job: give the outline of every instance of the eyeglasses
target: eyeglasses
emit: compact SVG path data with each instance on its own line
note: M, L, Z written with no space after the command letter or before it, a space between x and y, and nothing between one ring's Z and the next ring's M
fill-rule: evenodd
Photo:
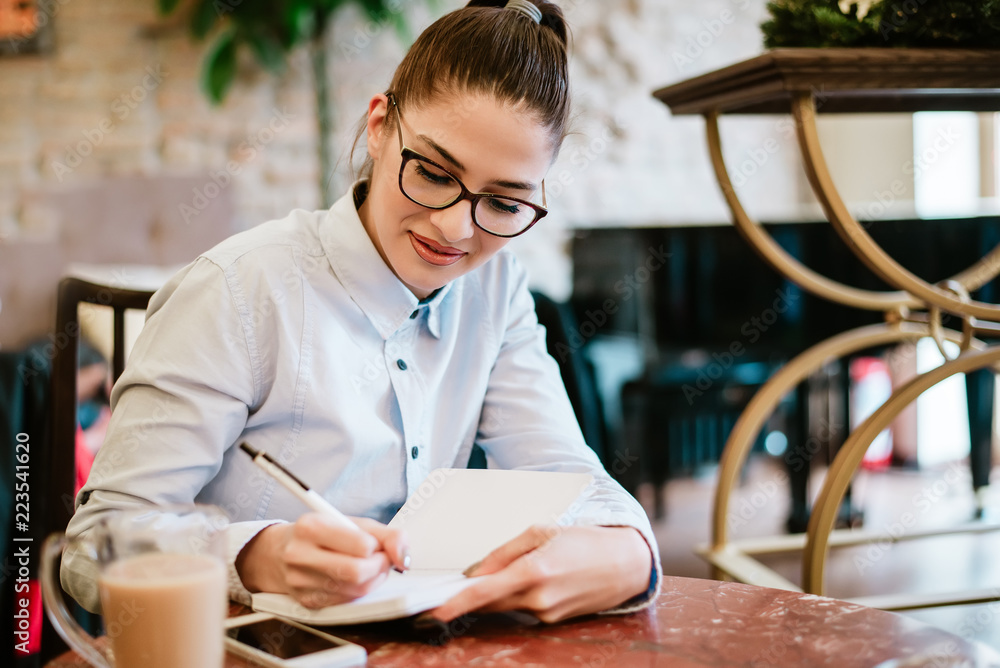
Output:
M514 237L524 233L548 213L547 209L525 200L489 193L473 193L455 176L444 167L404 145L401 128L401 113L394 95L390 93L388 98L397 114L397 127L402 159L399 174L399 187L402 194L415 203L430 209L441 210L452 206L460 201L467 200L471 201L471 213L474 224L487 233L504 238ZM545 200L544 180L542 186L543 204Z

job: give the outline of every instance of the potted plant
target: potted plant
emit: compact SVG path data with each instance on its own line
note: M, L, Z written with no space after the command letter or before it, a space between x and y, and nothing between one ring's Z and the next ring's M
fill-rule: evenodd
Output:
M284 70L289 53L303 46L308 49L313 75L319 140L319 187L324 208L332 204L327 188L333 174L334 162L329 140L333 125L334 111L329 101L328 73L329 57L325 38L339 9L351 4L359 5L371 20L381 24L392 24L402 39L408 39L408 30L403 16L404 0L157 0L160 14L166 16L186 14L191 35L198 40L211 38L202 68L202 87L211 101L217 105L223 100L236 77L238 51L248 48L262 67L275 74Z
M762 26L765 47L912 47L935 48L1000 48L1000 0L833 0L776 0L767 4L770 17Z

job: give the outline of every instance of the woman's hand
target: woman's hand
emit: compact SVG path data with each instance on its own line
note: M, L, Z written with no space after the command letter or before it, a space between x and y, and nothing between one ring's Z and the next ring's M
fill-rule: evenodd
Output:
M252 592L286 592L307 608L317 608L352 600L368 592L383 581L390 567L406 570L408 558L406 541L402 532L370 519L351 518L363 531L358 532L341 528L318 513L306 513L295 522L271 525L260 532L244 546L236 560L236 568L246 588Z
M609 609L647 590L652 567L652 556L649 547L638 531L630 527L577 527L535 526L489 554L472 573L479 580L433 611L432 616L445 623L474 609L489 612L520 610L529 611L544 622L551 623L575 616Z

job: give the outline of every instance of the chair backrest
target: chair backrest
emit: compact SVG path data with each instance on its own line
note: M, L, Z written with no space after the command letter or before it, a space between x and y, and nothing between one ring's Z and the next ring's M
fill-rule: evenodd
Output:
M82 302L110 307L113 312L112 378L116 382L124 369L126 352L125 327L125 311L130 309L145 310L153 292L108 286L70 277L62 280L58 289L56 327L52 341L51 400L51 437L43 443L42 451L36 455L44 465L42 469L40 528L35 534L41 536L64 531L74 511L75 473L75 453L78 403L77 390L78 351L81 334L79 307ZM41 659L44 663L67 649L46 619L42 631Z
M113 342L112 377L115 382L123 371L125 363L125 337L124 333L125 311L129 309L145 310L153 292L106 286L71 277L62 280L59 284L56 321L55 350L52 365L51 387L52 405L52 436L47 481L45 487L48 504L45 520L46 527L51 531L63 531L73 513L75 470L75 444L77 421L77 389L78 349L81 331L78 308L81 303L92 303L110 307L113 311Z
M594 370L589 360L585 357L576 318L570 305L564 302L559 302L539 292L533 292L538 322L546 328L546 342L548 351L558 364L564 384L585 439L601 460L607 467L607 431L600 396L598 392Z

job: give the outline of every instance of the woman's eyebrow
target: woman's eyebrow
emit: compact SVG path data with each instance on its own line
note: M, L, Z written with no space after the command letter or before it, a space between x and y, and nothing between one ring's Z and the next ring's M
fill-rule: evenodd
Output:
M537 185L530 182L524 182L500 180L495 180L490 183L500 187L511 189L522 190L532 192L538 189Z
M428 144L448 162L460 171L465 171L465 166L447 151L428 136L420 134L416 136ZM494 180L490 184L500 187L531 192L538 190L538 185L530 182L499 180Z
M446 150L429 137L421 134L417 136L433 148L447 161L459 170L464 171L466 167Z

